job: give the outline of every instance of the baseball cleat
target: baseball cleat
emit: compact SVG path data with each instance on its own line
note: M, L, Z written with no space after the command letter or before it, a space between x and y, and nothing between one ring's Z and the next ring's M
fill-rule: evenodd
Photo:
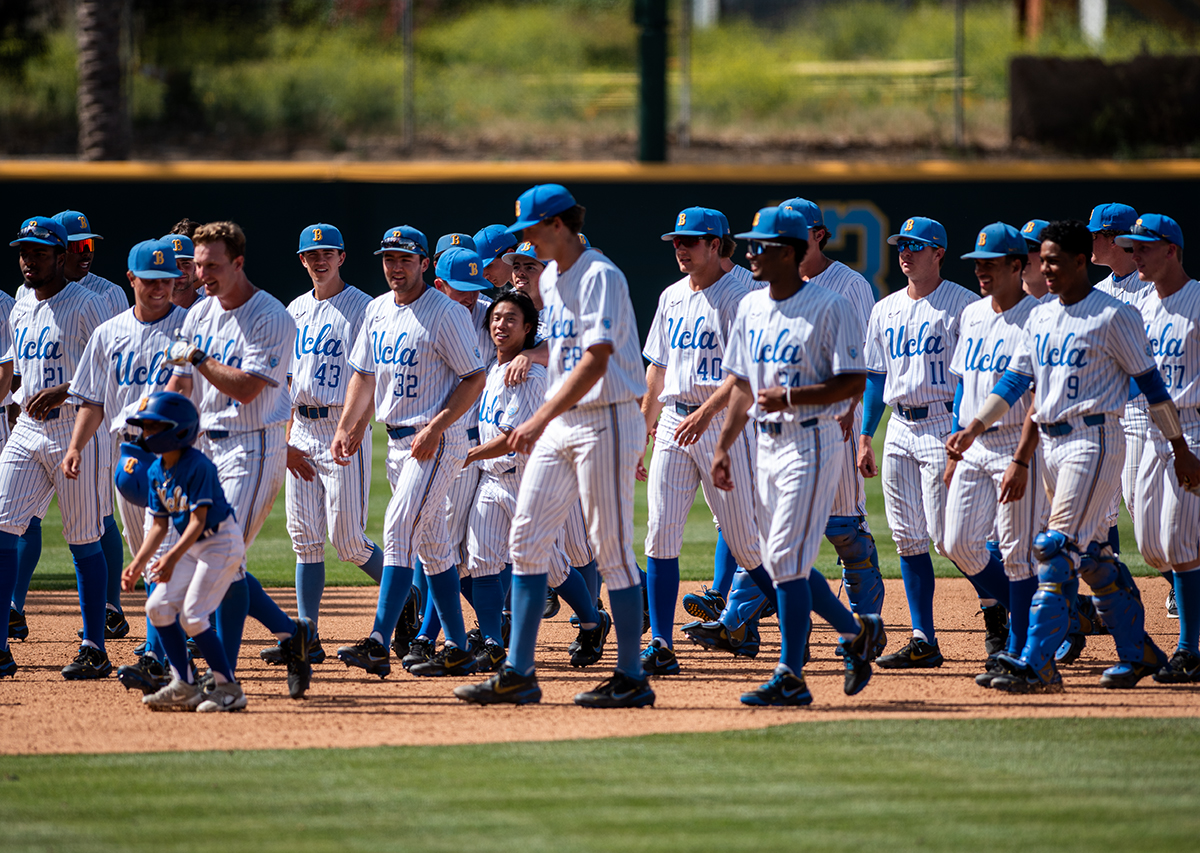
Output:
M1128 689L1133 688L1146 676L1156 674L1162 667L1155 664L1121 662L1105 670L1102 674L1099 681L1099 686L1111 689Z
M999 675L1010 673L1009 669L1002 665L996 656L989 656L985 663L985 671L975 676L975 680L976 684L982 687L991 687L992 680Z
M685 611L698 620L710 622L718 620L726 605L726 600L719 592L704 586L699 594L689 593L684 596L682 602Z
M692 622L684 625L681 630L689 640L708 649L726 651L738 656L753 658L758 655L760 644L760 638L758 632L750 622L745 623L732 632L719 622Z
M1176 650L1167 665L1159 669L1153 676L1154 681L1165 684L1189 683L1200 681L1200 656L1184 650Z
M95 647L81 645L78 654L70 664L62 668L61 673L65 680L86 680L103 678L111 674L113 668L106 653Z
M993 689L1016 694L1060 694L1064 692L1061 675L1055 671L1049 682L1045 681L1030 667L1026 665L1014 671L1006 671L998 673L992 678L989 686Z
M1074 663L1078 658L1086 645L1086 636L1082 634L1069 634L1056 651L1055 656L1056 664L1065 666Z
M29 629L24 612L10 606L10 612L7 637L10 639L25 640L29 634Z
M422 596L418 587L412 586L396 627L391 648L396 657L401 660L409 653L414 639L419 635L422 623Z
M574 700L575 704L585 707L600 708L630 708L652 706L655 700L655 694L649 684L648 678L636 680L617 670L613 675L591 690L575 695Z
M148 643L144 640L133 648L133 654L136 656L141 657L147 654L148 650Z
M0 678L9 677L14 677L18 668L9 649L0 650Z
M280 641L276 645L263 648L259 652L260 659L270 666L277 666L287 664L283 648L284 643L290 642L290 640ZM323 663L327 658L319 637L316 637L309 647L308 660L311 665L317 665Z
M455 697L467 702L484 705L509 703L518 705L541 702L542 693L534 672L524 677L510 667L505 666L497 673L482 683L458 686L453 690Z
M122 666L117 669L117 679L127 690L138 689L145 695L153 694L169 684L171 679L163 665L154 657L147 655L142 655L136 664Z
M467 632L467 649L473 656L483 649L485 642L481 629L477 627Z
M1179 618L1178 610L1174 587L1172 587L1169 592L1166 600L1165 607L1168 618L1175 619Z
M561 608L558 594L554 588L547 588L547 595L542 617L544 619L550 619L557 615Z
M142 699L143 704L153 711L194 711L199 704L204 700L204 695L198 685L185 682L179 679L173 679L168 685L153 693L144 695Z
M104 635L105 640L121 639L128 635L131 627L123 613L109 608L106 612ZM79 629L76 634L79 639L83 639L83 630Z
M434 641L423 637L418 637L413 640L409 651L400 662L405 670L410 670L412 666L429 661L433 658L435 651Z
M997 654L1006 648L1008 640L1008 611L1003 604L998 603L988 607L981 608L985 629L985 650L988 655Z
M796 675L787 665L781 664L776 667L771 679L754 690L742 694L739 699L743 704L755 706L804 706L812 703L813 698L802 675Z
M292 637L286 641L289 697L293 699L301 699L311 684L312 666L310 659L313 644L319 642L315 624L309 618L299 618L295 621L295 629Z
M604 645L612 624L611 618L607 612L600 610L599 615L599 621L593 629L580 629L577 639L579 646L570 656L570 664L574 667L585 667L597 663L603 655Z
M648 676L657 676L676 675L680 673L680 666L676 654L662 639L657 637L652 639L651 643L641 654L642 667Z
M855 614L855 619L861 626L859 635L843 646L845 653L843 660L845 665L844 688L845 695L852 696L860 692L871 679L872 671L870 663L870 656L884 632L882 618L876 614L868 614L861 616Z
M569 622L572 627L578 629L580 622L578 614L573 613L569 619ZM601 598L597 596L596 603L597 610L603 610L605 609Z
M429 661L415 664L408 670L411 675L425 677L465 676L476 672L477 662L476 657L468 650L463 650L447 642Z
M247 706L247 698L238 682L226 682L215 686L203 694L203 699L196 707L197 713L228 712L242 710Z
M876 662L881 668L891 669L938 668L945 662L937 643L929 643L913 636L905 647L894 653L878 658Z
M503 647L491 640L487 640L482 647L475 655L477 672L499 672L503 668L507 654Z
M345 663L347 667L356 667L364 669L369 673L384 678L391 672L391 666L389 658L389 649L379 642L368 636L352 646L339 647L336 654L339 659Z

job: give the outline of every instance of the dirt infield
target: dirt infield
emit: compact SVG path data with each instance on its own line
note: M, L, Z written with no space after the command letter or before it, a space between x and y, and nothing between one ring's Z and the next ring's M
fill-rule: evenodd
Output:
M79 620L77 599L72 593L32 593L27 604L31 638L11 646L20 669L16 678L0 681L0 754L344 747L563 739L756 728L801 720L1100 716L1200 717L1200 686L1161 686L1147 679L1133 691L1109 691L1095 686L1102 669L1115 657L1110 637L1092 637L1079 662L1065 670L1065 695L1014 697L977 687L972 680L982 658L982 624L971 589L964 579L938 580L936 606L945 666L933 671L880 671L859 697L843 696L841 662L833 656L834 633L822 622L813 632L813 660L805 670L816 703L806 709L748 709L736 701L740 692L767 679L777 659L779 635L773 619L764 623L762 651L753 661L705 651L684 641L677 644L683 675L656 679L657 703L654 709L604 711L577 708L570 698L608 675L616 654L611 646L599 666L575 671L567 664L565 648L573 636L567 607L542 629L537 656L544 701L538 706L486 708L468 706L454 699L450 690L464 679L423 679L410 676L397 664L386 681L345 667L332 655L338 645L355 641L369 629L376 593L374 588L337 588L325 592L321 635L330 660L316 668L308 698L297 703L287 698L285 671L261 664L256 653L269 639L260 625L249 621L240 659L240 678L250 701L246 712L224 715L154 714L141 707L140 694L126 692L114 677L98 682L65 682L57 671L73 657ZM1158 579L1138 579L1148 603L1147 628L1164 650L1174 650L1178 623L1166 617L1162 604L1167 585ZM905 642L908 617L901 582L888 580L885 614L893 650ZM144 622L133 619L132 636L108 645L114 665L132 663ZM292 590L275 590L278 602L294 602ZM680 608L678 623L691 619Z

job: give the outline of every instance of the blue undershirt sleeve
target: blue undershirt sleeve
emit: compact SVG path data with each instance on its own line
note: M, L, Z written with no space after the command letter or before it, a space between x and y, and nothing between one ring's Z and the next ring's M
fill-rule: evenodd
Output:
M991 393L1001 396L1010 406L1014 405L1031 385L1033 378L1007 369L1002 377L993 389Z
M1148 403L1152 405L1168 401L1172 398L1166 388L1159 370L1155 368L1133 378L1141 392L1145 394Z
M886 374L872 372L868 372L866 388L863 399L864 414L861 434L870 436L874 436L884 411L885 405L883 399Z
M951 434L959 431L960 427L959 413L963 396L964 385L961 379L957 384L954 398L951 427Z

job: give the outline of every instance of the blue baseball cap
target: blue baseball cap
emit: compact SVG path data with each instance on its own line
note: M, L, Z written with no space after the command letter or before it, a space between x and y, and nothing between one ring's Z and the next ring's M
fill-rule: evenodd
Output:
M808 237L808 223L802 212L793 209L780 207L767 207L759 210L752 221L752 230L735 235L738 239L757 240L771 240L778 237L783 237L807 241Z
M544 261L537 257L535 248L531 242L526 241L522 243L513 250L504 254L502 258L505 262L511 264L518 257L528 258L536 261L544 265Z
M339 229L332 225L325 223L316 223L305 228L300 235L299 242L298 254L317 249L328 248L345 251L343 238Z
M67 233L62 224L53 218L41 216L33 216L23 221L16 239L8 245L15 246L26 243L55 246L65 249L68 241Z
M1012 255L1025 256L1028 252L1026 240L1016 228L1005 223L997 222L984 227L978 234L975 251L962 255L962 259L983 259L998 258Z
M1041 242L1041 233L1049 224L1048 220L1038 219L1033 219L1025 223L1021 230L1022 235L1028 245L1028 251L1034 251L1040 248Z
M128 269L138 278L147 280L156 279L179 278L182 274L176 265L176 257L170 242L162 239L141 241L130 250L128 257Z
M925 217L913 217L906 220L899 233L891 236L887 240L888 245L896 245L901 239L914 239L945 249L947 244L947 239L944 227L938 221Z
M160 238L160 240L169 244L172 248L176 259L185 258L190 259L194 258L194 245L192 239L185 235L175 234L167 234Z
M803 198L797 197L784 201L779 206L782 207L795 210L803 214L810 228L824 227L823 218L820 208L813 202Z
M488 289L491 285L482 277L482 259L475 251L461 247L451 247L442 254L436 265L436 277L442 280L458 291L480 291Z
M1177 222L1170 217L1159 214L1143 214L1134 221L1130 228L1128 233L1116 237L1115 242L1119 245L1125 247L1131 247L1136 243L1143 242L1166 241L1184 249L1184 241L1181 229Z
M1117 203L1108 203L1095 206L1092 210L1088 224L1088 230L1094 232L1105 230L1124 232L1128 231L1138 217L1136 211L1128 205Z
M461 247L476 251L476 243L470 235L458 232L454 232L441 236L437 242L434 255L439 255L448 249L454 247Z
M709 209L711 213L717 217L721 224L721 229L720 236L724 237L732 232L731 231L727 217L723 212L715 209Z
M474 236L473 241L484 267L502 256L516 245L517 241L509 228L499 224L492 224L481 229Z
M401 225L390 228L385 231L381 240L380 249L372 254L379 255L388 251L398 251L428 257L428 244L425 235L417 229L406 225Z
M660 237L664 241L671 241L675 236L721 237L723 233L721 220L712 209L701 207L690 207L681 211L676 218L674 231L665 233Z
M563 212L575 206L577 202L566 188L558 184L541 184L533 187L521 194L516 202L515 214L518 220L506 229L511 232L516 232L538 223L547 218Z
M82 212L71 210L65 210L55 215L54 219L64 227L68 236L68 240L72 242L88 239L104 239L99 235L92 232L89 221Z
M588 238L584 233L580 232L578 235L579 240L584 249L591 249L592 247Z

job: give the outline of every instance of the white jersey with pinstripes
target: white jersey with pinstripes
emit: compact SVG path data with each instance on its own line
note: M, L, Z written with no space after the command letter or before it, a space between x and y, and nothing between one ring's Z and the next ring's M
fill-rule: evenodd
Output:
M960 321L960 336L951 361L951 372L964 385L959 414L959 425L969 424L1011 363L1029 316L1038 303L1035 299L1026 295L1014 306L1003 312L994 311L992 298L981 299L963 309ZM1024 394L994 426L1021 428L1030 402L1029 394Z
M74 375L89 339L105 318L103 305L93 293L73 281L52 297L40 301L35 298L18 299L12 308L9 318L12 343L0 362L14 361L14 371L22 376L21 386L13 396L15 402L22 405L42 390L69 382Z
M311 290L292 301L286 309L296 324L296 333L289 376L292 405L319 407L343 406L351 372L348 363L349 355L361 329L367 308L373 297L347 283L340 292L327 299L318 300Z
M909 408L926 407L938 402L952 402L955 391L955 381L949 370L950 360L958 341L960 314L967 305L977 300L977 296L959 285L944 279L933 292L920 299L910 298L906 287L887 296L873 306L866 334L866 366L871 372L885 374L884 402L888 405Z
M723 363L726 343L740 303L749 291L733 276L726 274L703 290L693 290L688 276L666 288L660 297L643 352L645 358L665 371L662 391L658 399L668 405L678 402L690 405L702 404L724 381Z
M115 317L127 310L130 306L129 300L123 288L109 280L89 272L78 282L83 286L99 296L109 313L108 317Z
M6 292L0 291L0 363L7 363L10 359L5 357L12 345L12 334L9 322L11 312L16 300ZM9 390L0 401L0 405L9 405L12 401L12 394ZM7 436L7 419L5 416L0 431Z
M869 325L871 312L875 304L875 292L867 280L858 272L839 261L833 261L825 270L808 280L812 283L818 284L846 298L854 309L864 334L864 347L866 331Z
M742 302L731 333L727 353L727 368L730 373L749 382L754 398L760 391L777 386L787 388L814 385L836 375L866 371L861 343L862 331L849 301L827 289L809 282L789 298L779 301L772 299L768 288L748 295ZM789 423L815 418L833 418L845 411L846 403L842 401L831 405L802 405L771 413L761 410L756 401L751 410L752 417L762 421Z
M374 377L376 420L391 426L422 426L432 420L444 407L446 401L461 380L484 370L477 335L463 307L435 289L427 288L417 299L408 304L398 305L391 291L376 298L368 306L362 328L351 352L350 365L355 371ZM453 428L465 431L465 425L460 418Z
M1141 309L1151 350L1164 382L1183 419L1189 421L1196 420L1196 409L1200 407L1200 282L1192 278L1178 291L1163 299L1153 288L1142 303Z
M546 399L552 398L589 348L603 342L613 346L605 373L579 401L576 408L586 408L634 400L647 392L638 338L636 320L625 276L606 256L592 248L584 251L570 268L560 276L557 261L550 261L543 272L539 284L544 306L548 309L549 375Z
M1118 278L1112 273L1096 284L1095 288L1141 311L1145 302L1155 290L1153 282L1142 281L1135 269L1132 273ZM1126 408L1138 409L1144 413L1148 413L1148 404L1144 395L1140 393L1126 404Z
M727 274L739 282L748 291L760 289L766 286L767 282L759 282L755 280L750 270L745 267L735 263Z
M207 299L193 305L187 312L182 329L183 336L217 361L264 380L268 385L250 402L243 404L223 394L188 364L175 366L174 375L191 376L202 388L200 411L201 430L254 431L285 422L290 418L292 406L286 384L286 376L291 366L292 348L296 333L296 324L280 301L260 288L243 304L231 310L224 309L217 298Z
M541 405L544 400L548 377L546 369L540 364L532 364L525 382L515 386L506 385L504 379L506 366L493 361L488 371L487 382L478 404L478 423L480 444L485 444L503 434L507 434L533 415ZM480 461L478 465L484 473L498 474L511 472L521 476L528 458L527 454L510 453L503 456Z
M486 366L496 360L496 350L486 323L486 313L493 301L485 296L480 296L470 311L471 323L476 332L478 339L478 345L482 363ZM477 398L463 418L463 423L469 427L474 427L479 418L480 402Z

